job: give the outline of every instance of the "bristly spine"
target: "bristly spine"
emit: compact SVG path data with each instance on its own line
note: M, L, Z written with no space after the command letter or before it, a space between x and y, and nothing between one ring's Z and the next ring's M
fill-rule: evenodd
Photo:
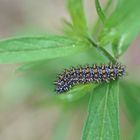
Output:
M55 86L55 91L58 93L62 93L66 92L72 88L74 86L80 84L86 84L94 82L97 83L110 82L112 80L116 80L123 77L125 74L125 66L124 66L119 63L114 64L110 63L111 64L105 65L106 64L98 65L94 64L91 66L77 67L76 68L74 67L70 69L65 69L63 73L58 75L58 78L54 83L56 87Z

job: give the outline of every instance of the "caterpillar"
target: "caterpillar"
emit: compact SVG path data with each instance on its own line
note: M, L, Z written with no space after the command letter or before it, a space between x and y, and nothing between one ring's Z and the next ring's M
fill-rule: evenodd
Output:
M121 63L117 63L115 64L109 63L108 65L102 64L103 65L98 65L94 64L91 66L87 65L82 67L83 66L77 67L73 67L69 69L65 69L64 72L58 75L58 79L54 82L55 86L55 91L58 93L62 93L66 92L72 88L74 86L80 84L86 84L94 82L97 83L110 82L111 80L115 80L121 78L125 75L125 66L120 64Z

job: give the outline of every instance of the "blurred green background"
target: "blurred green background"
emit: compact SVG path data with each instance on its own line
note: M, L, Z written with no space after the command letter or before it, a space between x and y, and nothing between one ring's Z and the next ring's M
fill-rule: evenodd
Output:
M66 136L66 140L76 140L80 139L83 124L86 114L87 104L86 98L78 102L72 101L70 96L66 102L61 99L59 100L53 92L52 93L46 88L45 84L51 84L55 78L57 73L59 73L65 67L61 64L66 63L71 63L76 65L77 63L84 64L88 63L91 64L97 62L97 60L91 60L90 56L83 53L71 57L74 59L72 61L70 56L64 62L63 58L58 61L63 63L56 64L57 60L52 60L48 63L41 62L44 64L40 66L40 62L37 63L29 70L26 75L18 71L24 71L24 69L29 69L26 66L21 69L16 69L20 64L10 64L0 65L0 140L50 140L52 139L57 140L61 133ZM57 33L61 34L60 30L62 29L63 25L63 18L69 19L65 6L64 1L65 0L0 0L0 38L5 38L19 35L27 35L50 34ZM140 75L138 74L140 70L140 50L137 46L140 44L139 37L132 43L132 44L125 55L120 61L127 65L127 69L129 77L127 75L124 79L133 79L139 83ZM85 9L88 19L90 25L96 21L97 16L94 3L90 0L85 0ZM123 134L123 139L125 139L125 135L129 134L132 129L132 124L128 120L126 116L123 108L120 109L121 119L121 130ZM54 79L49 80L49 75L44 76L46 71L53 75ZM60 133L56 127L63 127L65 131ZM104 58L99 58L99 63L105 61ZM56 73L51 73L51 69L56 69ZM57 134L58 138L55 138L54 134ZM106 2L102 0L102 5ZM67 108L62 105L66 104ZM93 55L97 55L95 51ZM97 59L100 56L96 56ZM63 116L62 118L59 116Z

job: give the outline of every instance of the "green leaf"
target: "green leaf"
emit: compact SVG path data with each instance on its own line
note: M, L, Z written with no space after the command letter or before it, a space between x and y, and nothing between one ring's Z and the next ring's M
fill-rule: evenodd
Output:
M66 93L65 94L61 94L61 95L57 97L60 99L67 102L68 100L69 102L77 100L83 97L92 91L97 85L95 84L88 84L86 85L79 85L75 87Z
M139 33L140 29L140 17L139 15L140 11L139 4L140 6L140 1L138 0L119 0L119 2L117 4L116 8L110 17L107 21L104 28L100 36L100 43L103 47L104 46L110 43L114 44L113 45L113 48L115 52L115 55L120 55L125 52L136 36Z
M88 49L89 48L87 44L83 41L77 40L79 39L74 39L66 37L58 36L52 36L48 37L42 36L44 37L29 37L17 38L0 41L0 63L10 63L34 61L38 60L49 59L65 56L75 54L73 53L84 51Z
M133 132L132 140L139 140L140 138L140 117L136 124L134 129Z
M102 30L103 26L102 22L101 22L100 18L97 18L97 21L94 23L93 28L91 31L92 31L91 35L92 33L94 37L97 41L98 35L99 35L101 30ZM107 13L111 13L110 10L111 8L112 10L112 1L114 0L107 0L107 2L105 4L103 8L103 12L107 15L109 14Z
M51 67L52 65L56 66L54 70L53 68L52 71L57 72L62 72L63 69L68 68L74 66L84 65L87 64L91 65L95 63L98 64L102 63L106 63L110 62L107 58L96 50L97 49L93 47L93 48L90 49L85 52L77 53L78 54L73 54L70 56L63 57L55 59L47 60L32 62L26 63L19 66L16 71L20 72L24 72L29 70L33 70L37 68L38 69L44 69L45 66L45 70L47 67Z
M123 98L123 104L125 108L127 115L132 122L136 123L137 121L140 117L140 85L135 83L136 82L121 82L120 89L121 94Z
M99 17L104 24L106 20L106 17L100 5L99 0L95 0L96 10L98 14Z
M119 124L119 100L118 93L119 95L118 81L114 81L109 84L103 84L98 87L93 91L95 92L91 94L91 97L89 103L88 112L88 116L85 125L83 133L82 140L118 140L120 139Z
M67 0L67 4L68 10L70 14L72 20L73 26L73 32L74 32L79 35L86 35L87 33L87 25L85 15L84 13L83 0Z
M56 93L54 93L54 84L53 84L56 79L58 74L62 73L65 70L63 69L68 69L72 67L77 67L80 65L84 66L87 64L91 65L93 64L108 63L108 60L103 55L99 54L97 50L94 48L92 48L85 52L74 54L70 56L58 58L56 59L52 59L48 61L45 60L43 61L34 62L25 64L19 67L17 70L19 72L25 73L25 76L32 79L32 81L37 81L42 86L56 95ZM68 94L64 96L66 100L67 99L70 100L70 101L79 99L80 98L87 94L88 88L89 87L85 85L85 87L81 85L78 86L73 88L70 93L74 95L73 96L71 95L72 98L69 98L69 94ZM83 93L83 89L84 87L85 94L81 94L79 93ZM94 84L94 82L92 86L96 85ZM77 94L79 95L76 95Z

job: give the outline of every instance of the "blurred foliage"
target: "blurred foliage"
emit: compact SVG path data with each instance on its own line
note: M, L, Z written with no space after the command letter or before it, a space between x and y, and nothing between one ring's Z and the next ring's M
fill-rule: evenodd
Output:
M112 44L112 47L114 51L115 56L119 56L125 52L130 45L133 40L139 32L140 30L140 17L138 16L140 11L139 6L138 6L140 2L137 0L130 1L124 0L119 0L117 3L116 7L112 14L111 15L107 20L100 35L100 41L99 41L102 46L105 46L110 43Z
M84 12L83 0L76 0L78 1L72 0L67 0L67 5L68 9L72 22L72 31L73 35L74 33L78 35L83 36L87 35L88 31L86 20L86 18Z
M138 83L134 82L126 81L128 82L124 81L126 82L121 82L120 87L120 91L123 97L123 101L125 109L127 113L127 115L132 122L135 123L139 120L140 116L140 107L139 109L140 101L140 85Z
M120 85L120 91L122 99L122 105L124 108L128 118L129 118L130 121L134 128L132 138L134 140L139 140L140 136L139 132L140 128L140 106L139 108L140 102L140 87L139 83L138 83L131 81L124 81L126 82L121 82Z
M113 11L107 16L108 10L112 8L112 0L108 0L105 8L102 8L99 1L95 0L96 11L99 17L92 31L89 31L89 26L88 28L84 10L83 0L66 0L68 11L72 21L65 21L67 27L63 35L55 35L31 36L8 39L0 41L0 63L24 63L18 67L16 71L20 76L22 80L26 83L24 87L21 81L23 93L12 89L16 101L18 96L27 97L29 92L35 96L35 87L45 90L45 100L37 101L36 105L41 106L61 105L62 109L69 110L72 112L79 110L86 112L85 110L81 110L87 105L89 101L87 119L85 120L85 124L82 136L82 140L119 140L120 138L119 108L119 85L117 80L109 83L99 85L97 84L91 84L78 86L67 92L66 94L58 95L54 92L54 87L53 82L56 78L58 74L62 72L66 68L73 66L97 63L107 63L110 61L114 62L118 58L126 51L140 30L140 20L139 16L140 10L139 6L140 2L139 0L128 1L126 0L118 0ZM125 105L125 109L135 128L134 136L134 140L140 138L138 132L140 130L139 119L140 110L139 109L139 92L140 86L134 83L130 83L127 81L121 84L120 88L123 95L123 102ZM58 139L63 140L65 137L66 129L70 123L69 119L69 115L62 113L55 130L53 140ZM20 79L11 87L17 89L18 83ZM95 31L99 31L97 35ZM9 91L6 91L8 96ZM20 95L15 94L20 92Z

